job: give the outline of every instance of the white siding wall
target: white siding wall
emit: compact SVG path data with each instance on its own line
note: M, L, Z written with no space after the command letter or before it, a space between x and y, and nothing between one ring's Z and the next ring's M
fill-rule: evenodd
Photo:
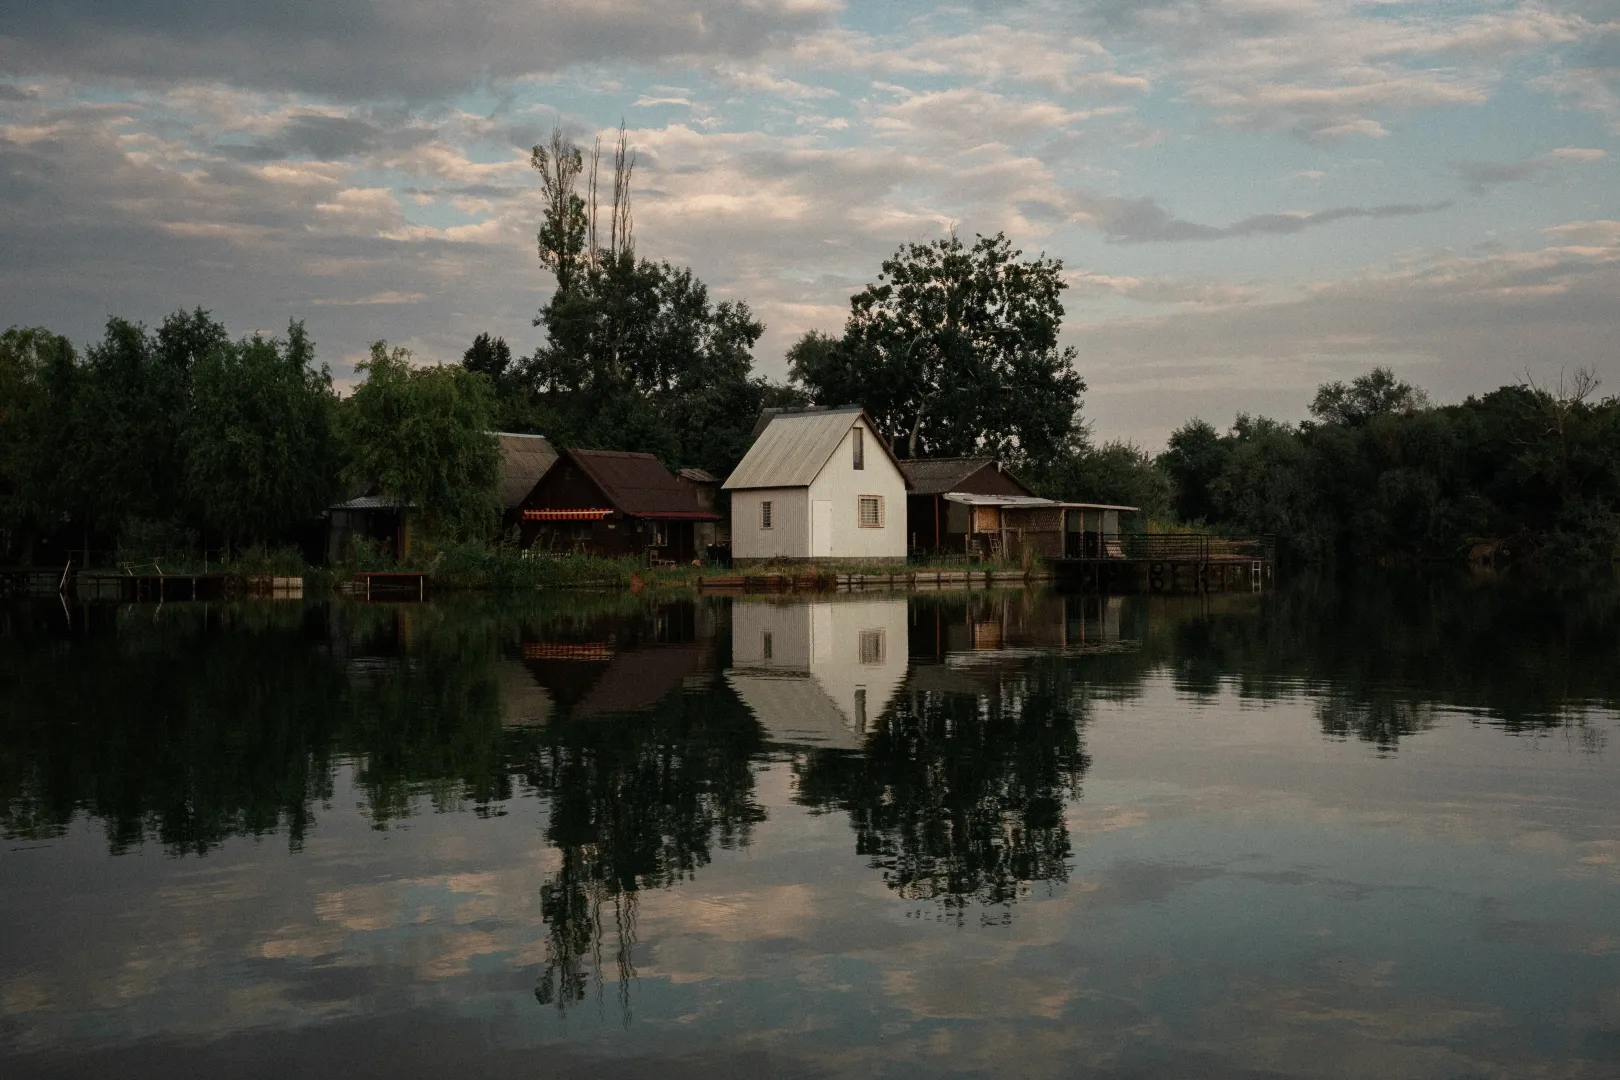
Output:
M804 487L783 489L756 489L733 491L731 495L731 539L733 559L805 559L810 555L808 492ZM773 503L773 527L767 531L760 528L760 504L767 500Z
M864 436L864 470L853 469L853 429L845 437L809 489L809 501L826 500L832 504L833 532L831 550L833 559L904 559L906 554L906 513L904 477L882 448L876 433L866 429ZM859 495L878 495L884 499L884 526L880 529L863 529L858 526L858 499ZM856 427L865 428L864 422L858 422Z

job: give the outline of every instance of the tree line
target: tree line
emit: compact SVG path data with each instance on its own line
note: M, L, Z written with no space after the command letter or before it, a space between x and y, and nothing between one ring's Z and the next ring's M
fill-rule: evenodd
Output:
M1323 384L1310 404L1311 419L1295 425L1242 414L1225 433L1198 419L1175 430L1157 464L1172 484L1174 514L1182 521L1203 522L1238 531L1276 534L1296 559L1313 562L1452 561L1471 556L1490 560L1601 561L1620 556L1620 398L1596 399L1597 379L1584 370L1547 387L1530 378L1451 405L1433 405L1423 392L1381 367L1352 381Z
M1160 527L1275 534L1292 557L1312 561L1373 558L1454 559L1474 550L1607 559L1620 541L1620 406L1584 374L1551 388L1526 381L1443 407L1383 369L1320 389L1301 425L1242 415L1225 433L1196 418L1175 431L1160 456L1126 442L1095 443L1081 410L1086 386L1059 334L1064 314L1062 260L1023 254L1002 234L903 244L852 301L841 333L806 332L788 349L785 384L758 375L752 353L765 329L744 300L714 300L692 269L638 256L632 207L635 158L622 127L614 147L585 150L557 131L530 156L544 197L536 254L556 285L533 319L544 340L521 356L502 338L480 333L457 364L419 365L407 350L375 342L354 393L341 398L300 322L281 335L234 338L204 310L175 312L154 330L116 317L84 352L49 330L11 328L0 339L0 556L25 559L38 542L139 553L222 550L303 540L312 551L322 509L344 495L372 492L413 507L430 539L475 542L494 535L499 457L493 430L546 434L556 446L648 451L672 468L697 466L723 478L745 453L763 408L862 404L899 458L978 454L1003 459L1045 496L1138 505Z

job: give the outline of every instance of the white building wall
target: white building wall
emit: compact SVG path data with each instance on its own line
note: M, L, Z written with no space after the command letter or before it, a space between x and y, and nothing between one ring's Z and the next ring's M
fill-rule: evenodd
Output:
M907 600L898 597L862 598L819 601L784 601L741 599L732 604L732 666L755 673L809 673L823 695L836 707L842 726L858 736L870 731L904 682L909 662L909 625ZM772 730L791 728L793 717L759 717ZM771 657L763 656L767 634L771 642Z
M737 490L731 493L731 538L733 558L742 560L807 559L810 553L808 489L802 488ZM767 531L760 528L760 504L767 500L773 503L773 527Z
M905 481L903 475L884 450L876 433L866 428L864 421L857 421L809 488L809 502L830 501L832 526L831 558L842 560L865 559L904 560L906 553L906 524ZM884 526L878 529L860 528L858 521L858 499L859 495L878 495L884 499ZM864 429L864 470L853 469L854 431L856 427Z

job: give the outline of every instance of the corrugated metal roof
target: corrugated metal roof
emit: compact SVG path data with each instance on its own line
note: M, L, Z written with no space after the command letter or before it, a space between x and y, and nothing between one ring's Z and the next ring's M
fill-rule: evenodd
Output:
M965 505L1016 508L1060 507L1066 504L1034 496L1013 496L956 492L947 492L942 496L946 501Z
M682 486L652 454L578 449L567 451L568 456L622 513L643 517L714 518L699 507L691 489Z
M520 505L541 477L557 459L558 455L545 436L502 432L497 432L502 460L502 471L498 489L498 496L503 507L512 508Z
M809 411L774 415L722 486L729 490L756 488L805 487L811 484L862 413L860 408ZM883 453L888 451L874 432L870 442L877 443L869 452Z
M702 468L688 468L679 469L678 477L697 483L719 483L718 478Z
M1032 496L1012 496L957 492L947 492L942 497L947 501L967 505L1012 508L1026 508L1059 507L1073 509L1088 509L1126 511L1137 511L1137 507L1110 504L1098 504L1053 500Z
M727 682L764 727L768 739L774 742L831 749L859 750L864 741L819 682L807 674L751 669L731 669L725 673Z
M329 510L387 510L407 508L410 504L400 502L390 497L372 494L359 496L342 503L332 505Z

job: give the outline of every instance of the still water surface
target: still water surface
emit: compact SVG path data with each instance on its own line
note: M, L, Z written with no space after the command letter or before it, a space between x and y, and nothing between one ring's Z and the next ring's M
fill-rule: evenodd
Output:
M0 1072L7 1076L779 1076L1615 1077L1620 1071L1620 609L1613 593L1413 582L1184 599L1012 593L790 601L589 596L403 607L303 604L0 608Z

